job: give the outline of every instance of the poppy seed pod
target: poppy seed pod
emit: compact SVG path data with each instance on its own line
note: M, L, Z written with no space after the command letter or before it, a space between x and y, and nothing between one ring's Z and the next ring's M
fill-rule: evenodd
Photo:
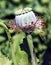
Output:
M26 32L28 33L32 31L34 27L35 22L36 24L37 19L34 12L30 10L27 9L26 11L26 9L22 9L24 10L20 10L18 11L22 11L21 14L16 15L15 18L16 25L20 27ZM29 11L27 13L27 10ZM25 13L24 14L24 12L25 12Z
M22 9L19 9L16 14L15 17L15 21L14 22L10 22L10 27L11 29L15 29L17 32L19 28L20 29L27 33L29 33L38 29L38 30L43 29L47 26L45 26L45 21L41 19L41 18L36 16L34 12L33 12L31 8L26 8Z

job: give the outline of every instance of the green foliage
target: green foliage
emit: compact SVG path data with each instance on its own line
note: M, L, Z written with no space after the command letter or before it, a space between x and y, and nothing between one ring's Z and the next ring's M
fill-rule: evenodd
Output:
M0 42L4 41L5 39L5 37L1 36L0 37Z
M5 0L7 1L2 0L1 2L0 0L0 18L2 18L8 15L13 14L14 14L14 11L19 8L28 7L32 7L35 12L42 14L45 14L43 13L48 14L46 12L48 11L50 13L47 15L50 15L51 13L51 9L50 11L51 7L50 8L51 5L50 0L23 0L25 1L21 0L13 0L9 1L11 0ZM48 9L47 8L48 6ZM50 16L48 16L48 17L49 17Z
M12 45L13 49L12 47L13 53L12 52L13 57L13 61L15 65L18 65L16 64L21 65L28 65L28 57L26 53L26 51L25 53L22 49L21 51L20 44L24 43L23 42L24 37L25 39L25 35L22 31L22 33L18 34L13 37L13 47ZM22 63L22 61L23 61L23 62Z
M6 57L0 52L0 65L11 65L12 61L10 60Z

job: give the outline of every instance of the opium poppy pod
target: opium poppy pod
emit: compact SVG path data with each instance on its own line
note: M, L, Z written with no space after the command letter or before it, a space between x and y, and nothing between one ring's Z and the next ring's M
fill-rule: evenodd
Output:
M26 12L26 8L25 10L23 9L21 13L21 14L16 15L15 18L16 25L20 27L24 32L29 33L33 31L35 23L36 23L37 19L34 12L30 10ZM24 13L23 14L23 12L24 12Z
M10 26L11 28L16 30L17 31L20 29L27 33L29 33L38 29L39 30L45 28L45 21L44 21L39 17L36 16L34 12L33 12L31 8L26 8L22 9L19 9L16 14L15 17L15 21L14 22L10 22Z

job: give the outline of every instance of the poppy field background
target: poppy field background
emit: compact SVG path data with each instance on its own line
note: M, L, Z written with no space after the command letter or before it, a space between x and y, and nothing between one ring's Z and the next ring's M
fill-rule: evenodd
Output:
M13 40L11 40L13 44L11 44L12 48L11 49L10 44L8 38L8 37L5 30L4 31L4 27L0 26L0 65L23 65L27 65L27 62L28 64L29 65L30 65L28 62L29 60L30 59L29 56L30 56L29 49L27 44L27 40L25 36L24 32L20 32L22 33L18 32L18 34L15 30L11 30L9 27L9 23L12 19L13 21L15 17L15 11L20 8L29 7L31 7L35 13L35 14L40 16L44 18L46 21L46 27L44 33L37 33L38 31L34 33L33 31L33 35L32 35L34 47L35 47L34 50L36 54L38 64L41 65L51 65L51 0L0 0L0 23L3 22L8 28L10 32L11 36ZM13 55L13 60L12 57L11 52ZM13 63L14 60L14 64Z

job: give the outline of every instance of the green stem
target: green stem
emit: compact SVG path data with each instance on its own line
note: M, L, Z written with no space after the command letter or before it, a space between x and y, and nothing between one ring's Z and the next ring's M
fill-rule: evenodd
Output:
M2 22L0 22L0 26L3 27L7 34L10 45L11 49L10 53L11 51L12 58L14 65L16 65L15 62L15 60L13 59L15 59L13 51L13 42L11 37L10 32L6 25Z
M9 30L6 25L2 22L0 22L0 26L3 27L7 34L9 41L11 40L11 36Z
M31 35L28 35L27 38L28 43L30 51L31 57L31 61L32 65L37 65L35 54L34 52L33 54L33 43Z

